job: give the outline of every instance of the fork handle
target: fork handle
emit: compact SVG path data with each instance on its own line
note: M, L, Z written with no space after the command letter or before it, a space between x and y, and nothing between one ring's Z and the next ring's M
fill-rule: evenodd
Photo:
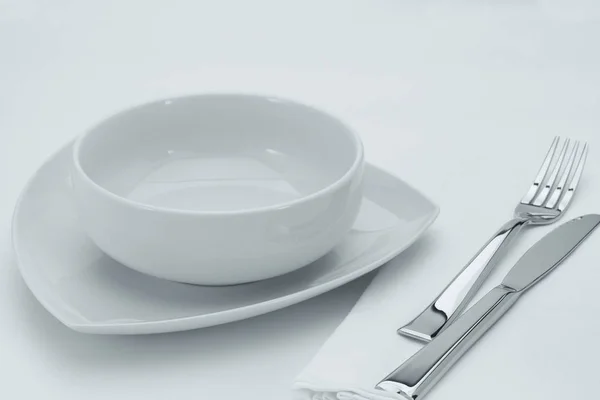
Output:
M399 334L417 339L428 343L455 320L469 303L506 250L509 243L519 234L521 230L530 220L525 218L515 218L502 226L496 233L478 252L452 281L435 299L425 310L409 323L398 330Z

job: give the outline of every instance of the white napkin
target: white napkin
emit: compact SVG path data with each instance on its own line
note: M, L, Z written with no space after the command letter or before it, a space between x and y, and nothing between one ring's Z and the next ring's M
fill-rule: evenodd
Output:
M561 266L523 296L515 305L446 375L427 395L427 400L447 400L453 398L464 400L504 400L509 397L513 399L544 400L563 399L566 394L576 398L597 398L596 378L597 360L600 355L600 324L597 317L600 310L596 295L600 274L597 262L600 251L600 231L597 231ZM398 335L396 331L425 307L461 267L457 260L464 258L466 246L475 251L473 234L462 237L469 245L459 244L462 235L441 233L452 231L443 229L422 239L379 271L351 312L293 383L294 400L377 400L402 399L397 395L374 389L375 385L421 347L420 343ZM498 284L507 271L529 246L554 227L529 228L512 249L511 253L492 274L474 301ZM456 247L464 248L460 253L452 250Z
M401 264L409 259L411 255L421 247L417 243L392 262L386 265L376 276L351 312L296 380L293 387L295 400L369 400L402 399L399 396L376 389L373 387L398 365L400 361L407 358L421 346L417 342L400 338L396 333L399 321L397 312L401 307L401 301L405 301L401 288L404 280L410 280L406 272L410 272L409 268L402 268Z

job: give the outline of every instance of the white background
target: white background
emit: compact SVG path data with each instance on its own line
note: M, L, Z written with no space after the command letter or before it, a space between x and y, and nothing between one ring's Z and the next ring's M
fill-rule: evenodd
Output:
M437 223L414 251L411 259L423 269L421 285L433 294L448 281L492 231L507 218L534 173L553 135L559 134L590 141L591 155L581 190L590 192L600 177L600 59L600 8L591 1L509 1L494 5L460 0L451 6L435 1L229 1L0 1L0 389L0 398L91 399L163 399L169 397L233 400L287 399L291 382L344 317L368 283L368 277L310 301L262 317L218 327L182 333L139 337L99 337L75 333L62 326L37 303L21 279L10 248L10 215L22 186L43 160L72 137L119 109L144 101L176 95L216 91L239 91L278 95L313 104L339 116L360 132L370 161L398 174L436 201L443 211ZM600 210L600 191L594 196L579 195L570 216ZM600 349L581 345L579 356L593 361ZM527 233L521 249L547 231L541 228Z

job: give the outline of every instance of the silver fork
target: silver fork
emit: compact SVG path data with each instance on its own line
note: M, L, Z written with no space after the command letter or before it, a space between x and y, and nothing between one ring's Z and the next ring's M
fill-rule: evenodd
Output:
M584 168L589 145L584 144L582 150L580 143L576 141L571 147L569 139L564 140L556 157L557 150L561 141L560 137L555 137L536 177L526 194L516 207L513 219L502 226L496 233L478 252L452 281L421 314L412 321L398 330L399 334L411 337L428 343L455 320L468 304L498 261L505 252L509 244L521 231L526 225L540 225L551 224L559 219L571 202Z

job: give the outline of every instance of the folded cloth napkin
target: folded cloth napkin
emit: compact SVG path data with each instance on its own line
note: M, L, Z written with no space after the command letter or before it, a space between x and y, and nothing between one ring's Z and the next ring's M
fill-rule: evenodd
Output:
M600 335L600 324L590 315L597 315L600 308L595 300L600 271L593 262L599 256L600 233L596 233L561 266L525 295L437 384L427 395L427 400L459 399L464 400L503 400L507 398L535 400L561 400L566 393L583 398L595 398L595 364L600 356L600 344L593 340L574 340L581 336L592 339ZM458 271L461 265L452 268L448 265L465 256L452 250L457 239L437 233L422 239L394 260L382 267L350 313L295 381L293 387L293 400L404 400L401 396L376 389L376 385L424 344L398 335L396 331L420 312ZM548 231L537 227L538 231L519 240L505 261L492 274L474 301L500 282L503 276L525 250Z
M351 312L296 380L293 387L295 400L368 400L401 399L398 395L375 389L375 385L397 366L399 361L407 358L422 346L415 341L401 338L397 335L398 321L396 310L401 309L401 304L394 304L398 294L399 280L406 278L411 269L401 266L420 246L419 242L380 270Z

